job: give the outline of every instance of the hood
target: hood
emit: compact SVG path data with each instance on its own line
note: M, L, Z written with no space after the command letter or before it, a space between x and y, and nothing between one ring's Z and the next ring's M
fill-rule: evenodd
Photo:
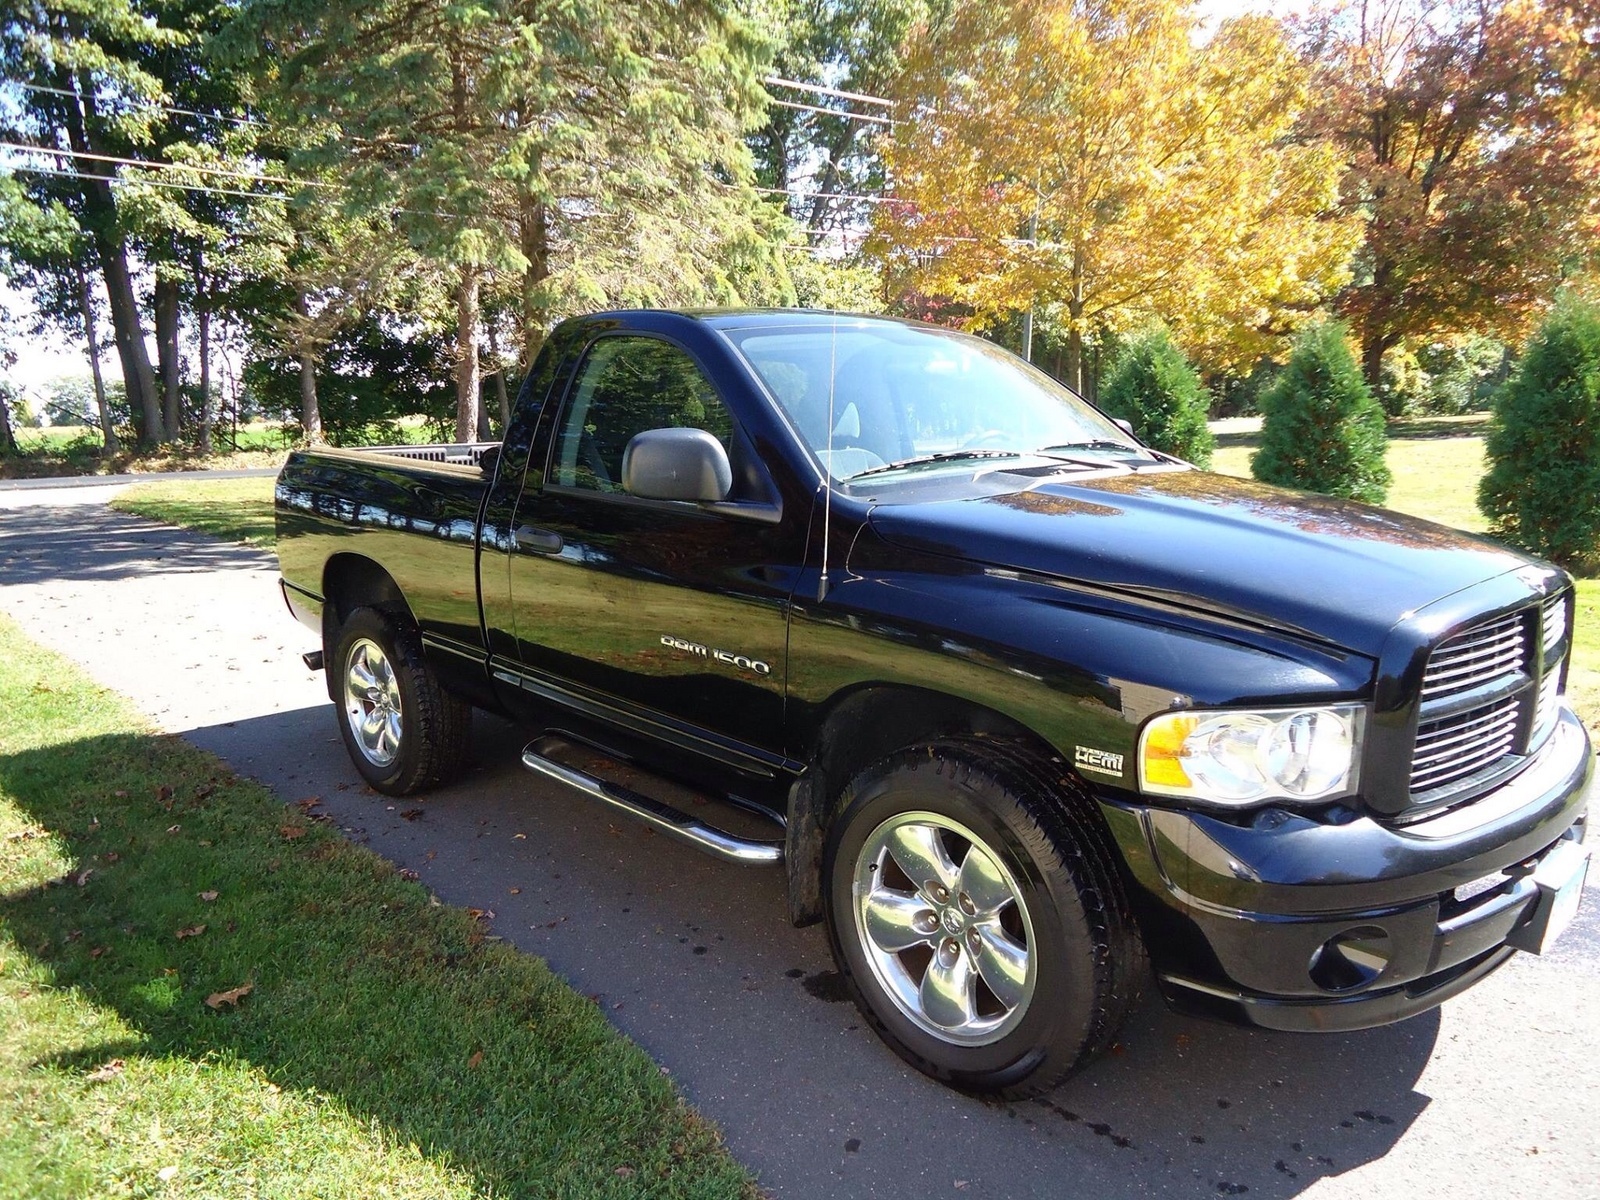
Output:
M1530 561L1509 550L1452 529L1366 505L1194 470L1051 479L1023 491L932 502L878 505L871 510L870 525L884 540L902 547L1124 591L1237 620L1286 629L1356 652L1375 656L1392 626L1411 613L1458 590L1526 565Z

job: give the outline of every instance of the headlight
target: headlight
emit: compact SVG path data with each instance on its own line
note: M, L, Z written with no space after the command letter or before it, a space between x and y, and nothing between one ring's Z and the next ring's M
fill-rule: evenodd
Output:
M1177 711L1156 716L1144 728L1139 743L1139 774L1141 789L1147 793L1195 799L1224 805L1244 805L1267 799L1313 800L1353 791L1363 707L1356 705L1272 711Z

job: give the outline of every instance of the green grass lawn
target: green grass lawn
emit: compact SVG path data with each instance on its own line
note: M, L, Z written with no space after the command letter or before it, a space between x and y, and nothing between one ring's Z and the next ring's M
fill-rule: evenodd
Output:
M0 619L0 918L0 1195L44 1199L95 1196L315 1198L537 1196L753 1197L754 1184L653 1063L538 960L500 945L471 914L432 902L425 889L318 819L315 803L292 808L176 737L153 736L126 703Z
M230 540L271 549L275 542L273 507L274 479L265 477L238 479L156 481L136 484L124 490L112 502L113 509L194 530Z

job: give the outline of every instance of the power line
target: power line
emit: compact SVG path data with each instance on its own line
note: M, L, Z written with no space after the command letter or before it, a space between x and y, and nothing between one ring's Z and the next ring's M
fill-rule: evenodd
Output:
M233 189L215 188L202 185L174 182L158 179L145 179L137 180L110 178L107 182L133 183L195 193L240 197L258 200L275 200L288 202L292 197L277 193L251 192ZM0 169L26 172L32 174L79 180L86 178L83 174L65 169L33 166L25 164L9 164Z
M0 150L67 157L143 169L189 172L258 183L270 183L301 187L337 188L341 185L319 181L272 175L249 173L202 165L140 160L92 152L0 141Z
M871 204L886 204L896 202L894 197L871 196L849 193L825 192L808 192L801 189L783 189L762 187L751 185L751 190L766 194L790 196L800 199L812 199L817 198L856 201Z
M786 87L817 94L853 100L891 108L895 107L896 102L891 99L861 93L826 87L821 85L786 79L769 75L762 80L766 85Z
M829 108L792 102L773 98L770 103L776 106L803 112L813 113L893 127L894 121L888 117L855 113Z
M148 101L136 101L120 99L115 102L129 108L142 111L157 111L231 123L246 126L266 127L267 123L253 119L199 111ZM25 90L74 99L81 99L81 94L74 91L19 81L8 81Z

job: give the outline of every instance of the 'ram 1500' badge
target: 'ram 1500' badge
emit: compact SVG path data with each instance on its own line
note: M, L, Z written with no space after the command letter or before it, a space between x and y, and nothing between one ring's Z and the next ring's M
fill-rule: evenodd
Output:
M764 662L668 635L663 635L660 639L660 644L669 648L730 665L751 672L760 676L768 676L771 672L771 666Z
M1082 769L1102 774L1120 777L1123 773L1124 755L1080 745L1075 747L1075 764Z

